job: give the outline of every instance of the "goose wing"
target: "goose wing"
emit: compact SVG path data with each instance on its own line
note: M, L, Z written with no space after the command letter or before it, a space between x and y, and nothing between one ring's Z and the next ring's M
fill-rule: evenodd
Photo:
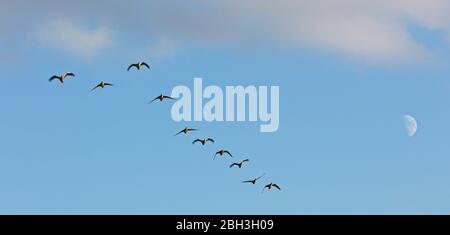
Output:
M147 103L149 104L160 98L160 96L157 97Z
M232 164L228 167L231 168L234 166L239 166L239 164L235 163Z
M268 184L264 186L261 193L265 193L264 192L265 189L270 187L270 184Z
M51 77L50 77L48 81L50 82L55 79L60 79L60 77L55 75Z
M168 96L163 96L163 99L170 99L175 100L175 98Z
M231 153L227 150L226 150L223 152L227 154L231 157L233 157Z
M175 134L175 136L176 136L184 132L184 129Z
M75 74L71 72L67 72L67 74L66 72L64 76L67 77L69 76L74 77L75 75Z
M281 190L281 189L277 184L273 184L271 185L279 190Z
M136 67L139 65L137 64L133 64L129 65L129 67L127 69L128 72L132 67Z
M97 85L90 90L92 91L101 86L101 84L99 84Z
M216 152L214 157L213 159L214 161L219 153L220 155L220 151Z
M149 70L150 68L150 67L146 62L142 62L141 65L142 66L144 66L148 68Z
M262 175L255 179L258 180L264 176L266 174L264 174Z

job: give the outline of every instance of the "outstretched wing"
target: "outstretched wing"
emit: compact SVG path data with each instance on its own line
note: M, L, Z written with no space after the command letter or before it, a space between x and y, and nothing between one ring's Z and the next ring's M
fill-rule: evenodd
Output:
M158 99L159 99L159 96L148 102L148 104L149 104L153 102Z
M163 99L168 99L177 100L175 98L168 96L163 96Z
M69 72L65 74L65 77L70 76L74 77L76 75L73 73Z
M271 185L279 190L281 190L281 189L277 184L273 184Z
M197 139L193 141L192 144L195 144L197 142L201 142L201 140L199 139Z
M184 130L182 130L180 131L174 135L176 136L184 132Z
M234 166L239 166L239 164L235 163L232 164L228 167L231 168Z
M265 174L264 172L264 174L260 176L257 178L255 179L258 180L264 176Z
M266 188L269 188L270 184L266 185L263 187L261 194L262 193L263 193Z
M225 150L224 153L226 153L231 157L233 157L231 153L227 150Z
M55 79L59 79L59 77L55 75L53 76L50 78L49 77L49 82L50 82Z
M128 72L132 67L136 67L136 69L138 65L136 64L133 64L129 65L129 67L127 69Z
M246 159L241 162L248 162L249 160L250 159Z
M219 153L220 155L220 151L216 152L214 157L213 159L214 161Z
M253 183L254 180L245 180L247 181L242 181L242 183Z
M142 61L141 66L144 66L148 68L149 70L150 68L150 67L147 63L143 62Z
M209 138L206 140L206 142L211 141L209 142L215 143L213 139Z
M109 83L104 83L105 86L113 86L113 84Z
M188 128L187 131L196 131L197 129Z
M97 85L90 90L92 91L101 86L99 83L98 85Z

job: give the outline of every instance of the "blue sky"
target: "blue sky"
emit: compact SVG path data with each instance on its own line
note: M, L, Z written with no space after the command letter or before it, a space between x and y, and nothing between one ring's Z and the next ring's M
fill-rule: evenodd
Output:
M106 6L99 1L58 2L47 0L39 3L28 1L0 1L0 76L2 83L0 92L0 214L448 214L450 210L449 166L450 74L450 29L449 4L444 1L340 1L339 5L331 1L248 1L244 4L237 1L197 1L189 5L181 1L133 1L129 4L113 0ZM176 123L170 117L171 102L147 104L149 100L162 93L169 93L177 85L193 86L193 77L202 77L204 85L269 85L280 85L280 127L276 133L259 133L259 123L202 122ZM414 115L420 125L415 136L408 137L402 116L406 114ZM48 77L72 70L77 77L67 79L65 84L49 83ZM145 59L152 66L151 70L126 72L127 65ZM190 144L196 137L213 137L217 143L203 147ZM211 159L219 148L229 149L237 159ZM250 163L241 169L228 169L229 164L241 158L250 158ZM263 183L277 182L283 190L261 193ZM201 129L191 135L173 137L185 125ZM115 87L89 92L101 79L113 83ZM258 185L245 185L239 182L259 176L266 173Z

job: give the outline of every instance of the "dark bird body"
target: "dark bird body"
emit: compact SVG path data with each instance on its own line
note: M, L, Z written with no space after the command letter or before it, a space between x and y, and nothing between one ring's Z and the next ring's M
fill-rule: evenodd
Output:
M146 68L150 69L150 66L145 62L140 62L138 63L129 65L129 68L128 66L127 71L131 71L129 70L133 67L136 67L137 70L139 70L143 67L142 66L148 67Z
M257 180L258 180L264 176L266 174L261 175L261 176L251 180L243 181L243 183L249 183L256 184Z
M214 143L214 140L210 138L206 139L197 139L192 142L192 144L194 144L198 142L202 144L203 145L204 145L209 142L210 142Z
M242 161L238 163L234 163L229 166L231 168L234 166L236 166L240 168L242 168L242 166L244 162L248 162L250 160L248 159L244 159L246 160L242 160Z
M99 87L103 88L107 86L113 86L113 84L102 81L100 83L90 90L92 91Z
M185 128L177 133L176 132L175 136L181 134L182 133L186 134L191 131L195 131L199 129L194 129L186 127L187 128Z
M213 159L214 161L217 156L217 155L224 156L222 155L227 154L231 157L233 157L231 153L227 150L222 149L218 151L217 151Z
M161 102L165 99L167 99L176 100L176 99L169 96L166 96L162 94L159 96L158 96L149 102L150 103L154 102L156 100L160 100Z
M278 185L273 183L268 183L270 184L265 185L263 189L263 192L267 187L268 190L272 189L272 187L279 189L277 190L281 190L281 189Z
M52 80L57 79L61 82L59 83L64 83L65 78L70 76L72 77L76 76L73 74L75 73L67 72L59 76L57 76L55 75L50 78L49 77L49 82L54 81Z

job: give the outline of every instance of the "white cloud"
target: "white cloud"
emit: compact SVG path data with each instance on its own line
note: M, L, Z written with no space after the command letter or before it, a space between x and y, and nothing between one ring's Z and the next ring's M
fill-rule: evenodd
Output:
M176 1L132 1L110 0L106 6L102 0L82 0L72 3L59 4L56 0L44 0L37 2L18 0L8 5L11 10L4 10L4 3L0 2L0 31L15 30L20 27L35 27L36 24L21 23L22 19L32 19L40 24L39 28L40 36L48 42L73 53L85 56L94 56L111 43L111 31L104 27L91 29L82 27L72 23L53 23L49 25L41 22L45 15L50 15L54 18L62 17L74 22L102 23L115 32L121 32L117 36L125 42L133 41L135 45L123 44L127 48L135 46L153 48L159 54L175 54L175 48L170 42L176 42L177 48L189 43L222 44L263 42L268 47L286 46L335 51L343 55L365 60L389 62L415 61L428 56L427 45L410 32L410 26L418 26L425 30L439 31L444 35L450 35L450 1L446 0L256 0ZM168 40L160 45L154 45L154 41L161 38ZM16 22L17 27L9 27L1 22Z
M348 56L374 61L393 62L417 60L423 58L428 58L428 54L423 43L415 39L409 30L409 26L414 25L430 30L440 30L450 34L450 1L440 0L381 0L377 1L363 0L290 0L279 1L263 0L249 0L244 3L232 0L224 2L222 6L237 21L245 22L251 19L251 23L247 27L247 31L252 26L263 27L267 35L275 35L276 43L289 43L293 46L306 47L312 47L337 51Z
M104 49L111 45L112 41L111 32L107 27L100 27L93 29L84 28L78 25L68 21L53 21L44 24L38 28L38 37L46 44L63 50L73 54L87 58L91 58L95 56Z

